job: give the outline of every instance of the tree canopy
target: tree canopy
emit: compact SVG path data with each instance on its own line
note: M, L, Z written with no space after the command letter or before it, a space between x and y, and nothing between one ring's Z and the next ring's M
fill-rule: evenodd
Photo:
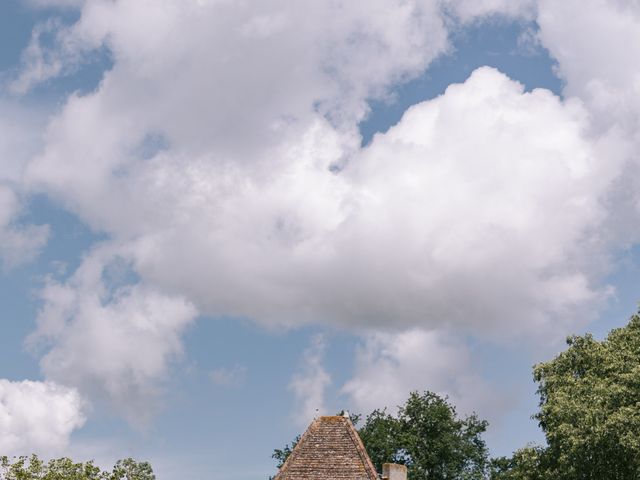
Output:
M590 335L570 337L567 341L569 348L550 362L537 365L534 369L534 378L539 383L540 411L536 416L546 436L548 447L547 454L552 472L559 479L599 479L606 478L610 480L640 478L640 316L635 315L626 327L613 330L604 341L598 342Z
M450 479L473 480L485 478L488 461L488 452L482 436L488 423L478 419L475 415L459 418L454 407L447 399L430 392L412 392L404 405L399 407L396 415L391 415L385 410L375 410L368 415L359 431L360 436L377 470L381 471L382 463L401 463L407 466L409 480L446 480ZM282 449L276 449L272 456L278 461L278 468L282 465L299 440L299 435L293 442ZM360 415L351 415L354 424L359 423Z
M397 414L393 416L384 411L376 410L369 415L359 433L377 470L381 471L382 463L401 463L407 466L409 480L446 480L450 479L473 480L485 478L488 461L488 451L482 436L488 424L474 415L459 418L453 405L446 399L428 391L421 394L413 391L404 405L399 408Z
M547 447L530 447L517 451L512 458L494 461L494 479L499 480L627 480L640 478L640 315L634 315L625 327L612 330L604 341L596 341L592 335L572 336L567 339L568 348L553 360L534 366L534 378L538 385L540 411L535 416L546 437Z
M0 480L156 480L151 465L147 462L138 462L130 458L118 461L111 471L103 471L91 461L87 462L75 462L68 458L53 459L46 462L34 455L28 457L24 456L11 458L4 456L0 457Z

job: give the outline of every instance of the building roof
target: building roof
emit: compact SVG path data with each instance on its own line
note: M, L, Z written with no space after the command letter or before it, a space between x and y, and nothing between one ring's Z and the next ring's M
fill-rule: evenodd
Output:
M374 467L357 432L349 418L341 416L323 416L314 420L302 437L276 476L274 480L377 480L378 476Z

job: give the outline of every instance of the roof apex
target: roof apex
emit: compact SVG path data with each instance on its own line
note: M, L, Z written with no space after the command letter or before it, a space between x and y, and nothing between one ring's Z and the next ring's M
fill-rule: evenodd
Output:
M298 443L274 479L276 480L378 480L378 475L355 428L350 419L343 416L321 416L314 420L300 439Z

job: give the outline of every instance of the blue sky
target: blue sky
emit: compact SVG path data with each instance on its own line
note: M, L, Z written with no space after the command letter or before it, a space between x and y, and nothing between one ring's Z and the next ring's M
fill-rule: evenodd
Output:
M592 332L600 339L637 310L640 271L638 126L637 49L640 44L640 10L629 1L532 1L372 1L368 6L315 0L304 8L273 1L239 4L209 1L8 0L0 5L0 322L0 454L68 455L107 464L125 456L151 460L160 478L265 478L275 470L270 454L304 429L315 413L364 412L400 404L409 391L429 389L448 396L462 413L476 412L491 422L486 438L493 454L504 455L543 436L530 418L537 406L530 366L561 352L566 334Z

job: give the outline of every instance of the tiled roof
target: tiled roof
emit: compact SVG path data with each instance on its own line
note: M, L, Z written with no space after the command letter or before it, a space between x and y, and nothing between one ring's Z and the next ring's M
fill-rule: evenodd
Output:
M378 480L375 469L354 426L348 418L341 416L324 416L314 420L302 437L285 463L276 476L274 480Z

